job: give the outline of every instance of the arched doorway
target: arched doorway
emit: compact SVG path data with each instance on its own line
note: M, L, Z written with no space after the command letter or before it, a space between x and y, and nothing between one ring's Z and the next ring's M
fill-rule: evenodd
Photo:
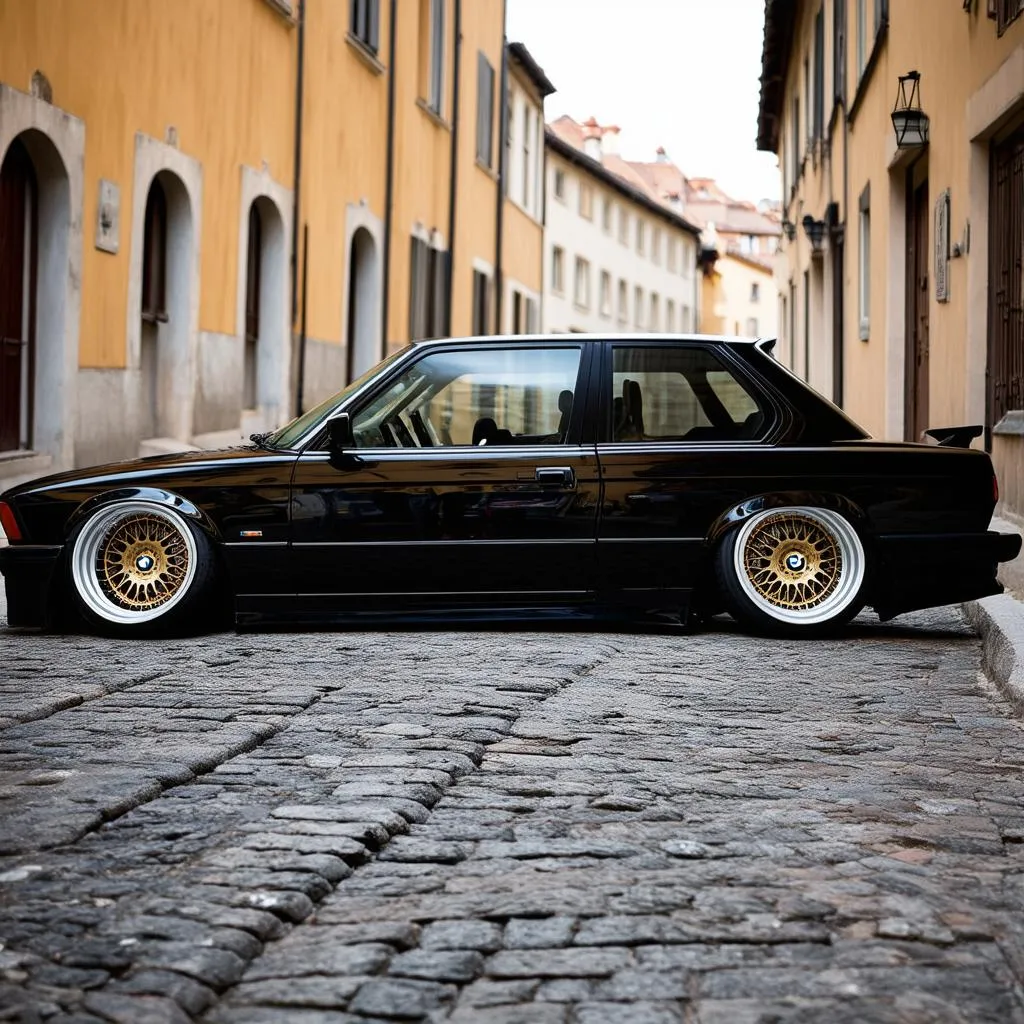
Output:
M349 255L348 310L346 336L346 359L347 381L353 380L375 364L382 357L377 344L379 308L378 290L379 286L378 259L375 240L365 227L360 227L353 233Z
M172 172L163 170L153 178L148 189L144 216L143 233L139 363L141 380L140 431L143 438L164 437L185 439L181 415L182 401L187 402L191 388L189 343L193 233L192 212L188 194L181 180Z
M0 164L0 452L31 448L34 369L35 285L37 258L37 187L34 166L21 138L14 140Z
M243 420L256 415L260 428L280 425L287 412L287 395L284 389L288 365L286 238L283 219L274 201L266 196L258 196L249 206L246 263L242 382L242 400Z
M66 167L51 138L33 127L17 135L0 155L0 451L31 450L61 458L67 448L69 376L78 352L67 350L67 317L78 312L69 308L71 205L70 183Z

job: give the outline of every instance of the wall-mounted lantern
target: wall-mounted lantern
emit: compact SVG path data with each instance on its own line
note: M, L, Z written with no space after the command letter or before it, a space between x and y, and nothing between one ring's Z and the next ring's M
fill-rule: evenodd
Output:
M802 225L807 236L811 244L813 254L821 253L825 231L825 224L824 220L815 220L809 213L802 218Z
M921 110L919 85L920 73L916 71L911 71L899 78L899 88L896 103L891 115L898 148L910 148L927 144L929 140L929 117Z
M786 219L782 219L781 226L782 230L789 241L793 241L796 234L796 224Z

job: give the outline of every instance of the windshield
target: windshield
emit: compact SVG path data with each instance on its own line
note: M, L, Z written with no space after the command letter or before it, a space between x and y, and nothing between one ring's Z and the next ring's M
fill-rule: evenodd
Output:
M370 380L408 352L411 346L406 346L402 349L393 353L358 377L339 392L271 434L266 439L267 444L279 449L292 449L315 427L328 419L330 415L344 400Z

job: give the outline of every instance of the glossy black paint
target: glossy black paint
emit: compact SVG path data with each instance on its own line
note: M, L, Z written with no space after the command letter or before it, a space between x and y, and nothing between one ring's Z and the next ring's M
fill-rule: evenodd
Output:
M47 618L39 578L24 569L30 560L51 565L54 590L68 586L59 555L85 516L104 503L135 496L176 506L210 536L222 560L240 617L323 617L344 609L388 611L456 607L575 605L610 600L656 607L690 603L714 607L708 558L724 532L764 507L793 504L835 507L860 531L870 562L868 601L882 615L1000 592L995 563L1015 555L1020 542L985 533L994 507L992 462L981 450L870 441L841 411L813 392L755 344L646 337L633 343L711 345L744 376L768 409L761 440L737 442L610 442L611 347L623 341L579 338L585 352L566 444L553 445L329 451L327 420L309 434L304 451L269 451L254 446L160 457L66 473L25 484L3 495L23 528L23 542L0 550L0 567L7 579L12 624L39 625ZM438 343L422 343L364 388L347 396L344 411L356 412L378 387ZM551 339L516 339L510 345L550 345Z

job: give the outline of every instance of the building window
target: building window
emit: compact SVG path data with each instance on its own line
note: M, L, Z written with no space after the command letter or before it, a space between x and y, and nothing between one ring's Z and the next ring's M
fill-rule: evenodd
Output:
M478 96L476 157L480 164L489 169L493 166L493 133L495 72L484 54L481 51L478 55Z
M669 333L675 333L676 329L676 309L674 300L667 300L666 305L666 331Z
M758 303L760 299L760 287L759 282L751 282L750 297L750 303Z
M537 302L516 288L512 290L512 326L511 333L515 335L530 334L536 333L536 322Z
M560 294L564 292L564 250L558 246L553 246L552 251L552 255L551 286L553 291Z
M669 272L676 272L678 264L678 241L674 238L669 238L667 253L667 268Z
M420 82L421 95L430 109L438 115L442 112L445 51L445 0L420 0L420 59L421 63Z
M618 239L621 244L628 245L629 215L625 208L619 207L618 232Z
M846 90L846 0L835 0L833 20L833 96L835 101L840 103L844 101Z
M249 217L246 286L245 327L245 344L243 356L243 392L242 409L253 409L257 407L258 399L257 376L261 296L262 260L262 222L257 203L253 202L250 208Z
M415 235L411 238L409 329L410 341L445 335L447 317L446 254L432 246L424 239Z
M379 47L379 0L350 0L350 34L376 55Z
M751 337L758 337L759 333L758 328L758 320L755 318L748 318L746 323L747 335Z
M859 339L866 341L870 336L870 273L871 269L870 254L870 186L867 186L859 198L859 280L858 299Z
M490 333L490 279L488 274L474 267L473 274L472 327L472 335L485 335Z
M867 10L867 0L856 0L856 55L858 80L863 73L867 58Z
M606 198L603 205L602 216L602 225L603 231L607 234L611 234L612 230L612 224L614 209L614 204L610 199Z
M590 309L590 263L584 258L577 256L575 262L574 299L575 305L583 309Z
M639 330L643 329L643 311L644 293L642 287L635 285L634 292L634 326Z
M652 293L650 301L650 315L648 329L653 332L659 331L660 327L660 306L659 297L656 293Z
M684 304L681 308L681 315L680 330L684 332L691 330L691 316L690 307Z
M554 169L553 184L553 191L555 198L561 201L565 201L565 175L562 169Z
M816 140L822 138L824 133L824 9L820 8L817 14L815 22L813 82L814 98L813 133Z
M532 167L532 130L533 112L529 106L525 104L523 122L524 126L523 145L522 182L522 201L524 208L529 209L530 199L530 183Z
M618 323L625 325L628 321L628 288L626 280L620 279L618 283Z
M652 260L656 265L660 265L661 259L662 234L660 228L654 227L652 234L652 247L651 256Z
M800 115L800 102L798 96L794 96L792 103L793 114L792 121L792 134L791 138L792 150L792 185L795 186L800 174L801 154Z
M610 273L602 270L600 275L599 310L601 316L610 318L612 314L612 281Z
M580 216L590 220L593 216L593 191L590 185L585 183L581 183L579 191L579 205L578 207Z
M997 25L997 35L1001 36L1006 32L1010 25L1014 21L1024 13L1024 0L995 0ZM990 0L989 9L991 13L992 4Z
M646 247L645 222L638 216L636 224L636 250L639 255L644 255Z

